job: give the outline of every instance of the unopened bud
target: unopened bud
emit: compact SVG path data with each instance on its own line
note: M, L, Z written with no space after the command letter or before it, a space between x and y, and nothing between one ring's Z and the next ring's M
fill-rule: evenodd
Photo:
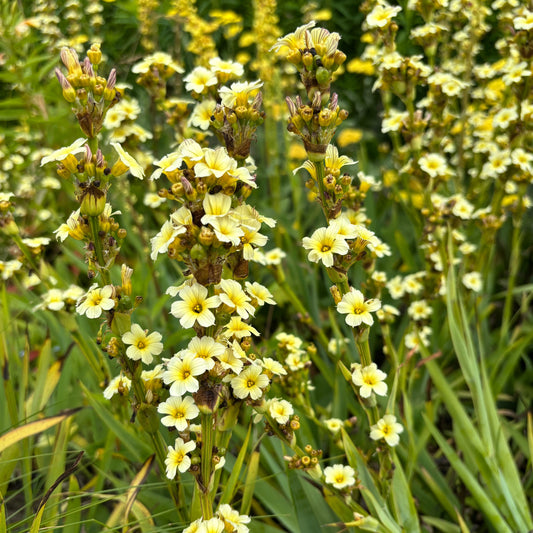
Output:
M106 196L103 191L91 184L84 190L80 204L80 212L85 215L92 216L98 216L104 211L106 200Z
M329 86L329 85L331 81L331 77L330 73L327 69L323 67L319 67L316 72L316 79L320 86L325 87Z
M205 226L203 226L198 237L199 242L203 245L206 246L210 246L213 242L215 237L215 233L209 228Z
M306 106L301 107L299 110L300 116L307 122L309 122L313 117L314 112L312 108L306 105Z
M346 54L339 50L337 50L334 55L334 60L335 64L340 66L341 65L346 61Z
M333 115L332 113L329 109L325 108L320 111L318 119L320 127L329 127L332 121Z
M332 294L334 301L335 305L339 305L337 304L342 300L342 296L339 290L336 285L335 285L330 288L330 293Z
M114 99L116 93L115 89L116 81L116 70L117 69L113 68L110 73L106 82L105 87L103 94L105 100L110 101Z
M60 56L63 63L68 70L69 74L78 75L82 73L77 53L73 48L63 47L60 52Z
M195 199L196 195L196 192L187 178L186 178L182 176L181 179L181 183L183 187L184 192L187 199L191 200Z
M296 105L290 97L286 97L286 101L289 112L290 115L293 116L297 114L298 112Z
M310 52L305 52L302 56L302 61L306 68L309 70L310 68L313 64L314 57L313 56Z
M87 52L87 56L88 58L92 64L97 66L101 63L102 55L100 48L100 44L96 43L93 43L90 48Z
M302 53L298 50L292 50L286 55L286 60L290 63L297 65L301 62L302 58Z
M56 76L62 87L63 96L67 101L71 103L76 100L76 92L72 86L62 72L56 67L55 72Z
M235 108L235 112L238 118L241 119L245 119L249 117L249 109L244 106L238 106Z

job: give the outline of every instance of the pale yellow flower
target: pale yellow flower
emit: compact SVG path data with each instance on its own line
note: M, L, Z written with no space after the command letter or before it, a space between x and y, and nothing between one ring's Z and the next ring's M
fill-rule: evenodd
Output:
M118 394L126 396L128 395L131 385L131 380L125 376L119 375L111 380L106 388L103 392L104 398L111 399L113 395Z
M184 72L183 68L176 63L168 53L162 52L155 52L134 65L132 68L132 72L136 74L145 74L149 72L152 66L165 71L180 73Z
M273 299L273 296L267 288L257 282L249 283L251 282L245 281L245 286L247 293L252 297L252 302L256 305L262 306L266 303L273 305L276 303Z
M370 439L377 440L384 439L388 445L392 447L397 445L399 442L399 434L403 432L403 426L396 422L396 416L388 414L379 420L375 425L371 426Z
M205 149L204 156L204 160L199 162L194 165L194 170L196 177L209 177L214 176L215 178L219 178L237 167L236 161L229 156L225 148L220 147L215 149Z
M180 320L180 324L185 328L191 328L197 323L203 327L208 327L214 325L215 321L215 317L210 309L220 306L220 299L217 295L209 297L207 288L197 283L193 285L184 287L178 294L183 299L173 303L171 307L171 314Z
M373 392L380 396L386 396L387 392L387 385L384 381L386 377L386 373L378 369L376 363L371 363L370 365L363 367L357 367L352 374L352 381L356 386L360 387L359 393L361 397L366 398L370 397Z
M286 424L289 420L290 416L294 414L294 410L292 405L288 401L275 398L268 402L268 407L270 416L280 425Z
M371 312L377 311L381 306L381 302L377 299L365 300L363 294L357 289L351 288L351 290L343 296L341 300L337 305L337 311L342 314L346 314L345 320L348 325L355 327L365 324L371 326L374 322Z
M262 367L258 365L252 364L247 367L237 376L231 380L231 385L235 396L240 399L244 399L249 396L252 400L258 400L262 395L264 389L268 386L269 382L268 376L262 373Z
M177 236L186 232L186 228L182 226L176 227L171 220L167 220L163 225L159 233L150 240L152 249L150 257L154 262L159 254L167 252L169 247Z
M465 274L462 278L462 282L465 287L475 292L481 292L483 285L482 281L481 274L478 272L473 271Z
M191 116L189 120L189 124L195 127L197 127L204 131L208 130L211 124L211 118L213 115L216 105L216 101L209 99L207 99L196 105L192 111Z
M371 12L367 15L366 19L366 23L369 28L383 28L389 25L392 20L401 10L401 6L396 6L392 7L383 1L383 2L377 4Z
M223 345L217 342L212 338L208 336L204 336L200 338L195 337L190 341L187 348L182 352L185 354L192 354L195 358L199 358L204 360L206 364L207 370L211 370L215 366L215 361L213 358L222 356L226 349Z
M199 409L194 403L193 398L189 396L181 397L171 396L166 401L159 404L157 409L158 413L168 415L161 418L161 423L168 427L175 427L178 431L182 432L186 430L189 424L188 421L197 417L199 413Z
M201 66L198 66L185 77L184 80L186 82L185 89L190 92L194 92L200 94L207 91L209 88L217 85L218 81L216 74L211 70Z
M130 154L125 151L119 143L112 142L111 145L116 151L122 164L130 171L132 175L140 179L144 179L144 169Z
M207 365L204 359L196 358L192 353L183 353L183 351L177 353L168 361L167 368L163 375L163 380L166 385L171 384L170 393L173 396L181 396L188 392L191 393L197 392L199 388L199 382L195 377L203 374L207 369Z
M218 295L221 303L236 311L241 318L246 319L251 315L253 315L255 311L254 307L250 304L250 299L246 294L239 283L237 281L229 279L222 279L218 287L219 287L221 291Z
M107 311L115 307L116 301L112 298L113 292L113 288L110 284L100 288L96 284L93 284L84 297L79 300L76 309L77 313L81 315L85 315L89 318L99 318L103 311Z
M233 82L229 88L224 86L219 89L219 94L223 105L229 108L235 108L239 106L248 106L259 91L259 89L263 86L263 82L259 80L252 82Z
M130 331L123 334L122 336L122 340L125 344L129 345L126 351L126 356L135 361L136 360L142 359L144 364L151 364L153 360L153 355L158 355L163 351L162 335L158 332L153 332L149 334L137 324L132 324Z
M421 299L411 303L408 309L408 315L414 320L423 320L429 318L431 315L433 310L432 309L425 300Z
M339 235L336 226L330 226L326 228L320 228L316 230L311 237L304 237L302 241L303 247L310 251L308 255L308 259L313 262L321 262L327 267L332 267L334 263L334 254L343 255L348 253L349 248L345 240Z
M223 193L218 193L216 194L206 194L203 201L204 214L201 219L202 224L208 224L220 217L225 216L230 210L232 201L231 197Z
M75 155L79 153L85 152L85 144L87 143L87 139L83 138L79 138L70 145L66 147L61 148L42 158L41 162L41 166L45 165L46 163L54 161L58 162L62 161L70 155Z
M325 482L340 490L355 485L355 472L353 468L340 464L335 464L335 465L326 467L324 470Z
M227 242L232 244L235 246L239 246L244 232L230 215L219 217L211 220L210 224L214 231L217 238L220 242Z
M253 335L259 336L259 332L255 328L249 324L245 323L239 316L233 316L225 327L223 335L228 338L234 337L239 340L245 337Z
M169 479L174 479L176 475L176 471L179 470L182 474L190 468L191 460L187 454L196 449L196 445L194 441L185 442L181 437L176 439L174 447L168 446L168 452L166 460L165 458L166 470L166 474Z

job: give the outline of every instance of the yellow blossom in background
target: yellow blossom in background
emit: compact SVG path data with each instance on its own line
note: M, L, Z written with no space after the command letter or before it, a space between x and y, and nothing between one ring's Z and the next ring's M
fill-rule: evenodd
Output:
M335 418L332 418L324 420L324 423L329 431L334 434L338 433L344 425L344 423L341 419Z
M371 76L375 74L375 69L374 65L372 61L355 58L346 63L346 72L360 74Z
M478 272L470 272L463 275L462 280L463 285L467 288L477 293L482 291L483 285L481 274Z
M345 128L338 134L337 138L337 142L340 147L345 147L352 144L356 144L360 142L363 136L363 132L361 130L353 128Z

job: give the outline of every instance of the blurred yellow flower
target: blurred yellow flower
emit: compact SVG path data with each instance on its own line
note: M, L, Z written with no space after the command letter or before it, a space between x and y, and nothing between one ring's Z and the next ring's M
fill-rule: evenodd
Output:
M346 64L346 70L351 73L354 73L368 75L374 75L375 71L375 68L372 62L368 60L364 60L359 58L355 58L351 60Z
M342 148L351 144L359 143L363 136L363 132L361 130L353 128L346 128L340 132L337 138L337 144Z

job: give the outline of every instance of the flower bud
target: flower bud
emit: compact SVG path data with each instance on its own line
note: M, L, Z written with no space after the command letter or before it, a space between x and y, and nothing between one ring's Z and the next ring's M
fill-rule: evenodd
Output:
M200 244L196 244L191 248L190 253L191 259L198 260L206 259L207 255L205 248Z
M106 195L103 191L91 184L84 190L80 204L80 212L85 215L92 216L99 216L104 210L106 202Z
M330 73L327 69L323 67L319 67L316 72L316 78L319 85L325 87L329 86L329 85L331 81L331 77Z
M309 71L311 66L312 68L314 58L312 54L309 52L305 52L302 56L302 61L305 66Z
M100 44L96 43L93 43L90 48L87 52L87 56L91 63L96 66L100 64L101 63L102 55L100 48Z

